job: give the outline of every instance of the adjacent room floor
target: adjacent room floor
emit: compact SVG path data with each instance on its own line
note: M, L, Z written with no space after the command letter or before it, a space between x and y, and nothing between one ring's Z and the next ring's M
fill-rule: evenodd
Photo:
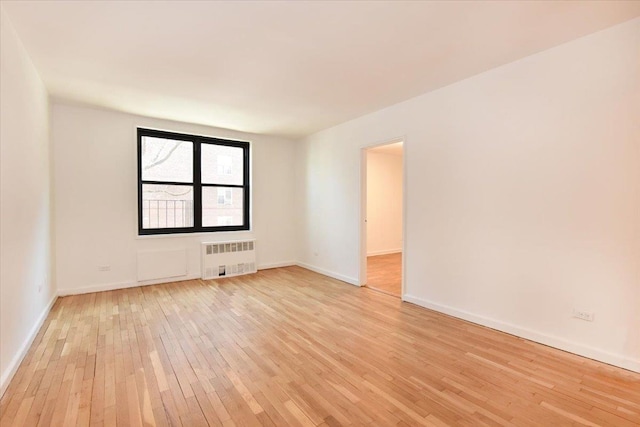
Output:
M401 296L402 268L402 253L394 253L385 255L371 256L367 257L367 287L387 293L396 296Z
M59 298L0 403L1 425L155 425L320 426L355 425L387 426L446 425L601 425L630 426L640 424L640 375L427 310L384 294L346 284L297 267L266 270L253 275L206 282L197 280Z

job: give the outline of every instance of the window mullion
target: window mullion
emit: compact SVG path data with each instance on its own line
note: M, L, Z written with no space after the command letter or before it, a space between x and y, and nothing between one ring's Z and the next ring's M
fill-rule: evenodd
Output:
M177 182L171 181L149 180L141 180L140 182L143 184L161 185L182 186L186 186L193 187L193 183L191 182Z
M194 147L193 170L194 175L193 179L194 187L194 225L196 230L200 230L202 227L202 196L201 173L201 153L200 146L201 144L199 140L193 140Z
M243 180L244 206L245 208L243 214L243 224L248 230L250 227L250 213L249 209L250 201L250 180L249 169L250 165L249 154L249 147L245 146L243 149Z
M234 188L239 188L244 189L245 187L244 185L228 184L219 184L201 183L202 187L215 187Z

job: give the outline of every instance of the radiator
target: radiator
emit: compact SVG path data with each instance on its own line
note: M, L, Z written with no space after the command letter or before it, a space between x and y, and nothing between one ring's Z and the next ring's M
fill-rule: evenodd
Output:
M244 240L240 241L202 243L202 279L213 279L223 277L228 277L257 272L255 250L255 240Z

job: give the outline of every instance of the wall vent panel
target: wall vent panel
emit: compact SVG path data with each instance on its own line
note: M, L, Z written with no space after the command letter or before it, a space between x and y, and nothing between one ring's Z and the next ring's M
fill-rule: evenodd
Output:
M137 280L140 281L179 278L187 275L187 251L184 249L178 249L174 250L150 251L139 251L137 254Z

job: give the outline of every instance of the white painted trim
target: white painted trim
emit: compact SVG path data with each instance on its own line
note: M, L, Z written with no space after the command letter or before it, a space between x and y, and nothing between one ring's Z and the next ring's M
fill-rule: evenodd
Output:
M263 270L277 268L294 266L298 264L294 261L287 261L285 262L281 262L262 264L258 265L257 269L259 270Z
M235 231L223 231L207 232L185 233L154 234L146 235L142 235L136 234L135 240L161 239L178 238L203 237L203 236L212 237L219 237L220 233L227 234L241 234L252 235L246 238L244 237L240 238L239 240L256 240L252 237L254 233L252 230L237 230ZM221 243L223 242L212 241L206 243ZM136 233L138 232L137 227L137 220L136 223ZM229 240L229 242L234 242L238 240L236 240ZM137 192L136 194L136 204L137 202Z
M201 272L196 274L188 274L184 276L172 277L142 281L137 282L131 286L127 287L132 287L145 286L159 284L177 282L191 280L201 279L202 277Z
M201 278L201 273L176 277L137 282L138 281L130 281L93 285L80 288L70 289L58 289L58 296L65 296L107 291L143 286L174 282L199 279ZM287 261L287 262L265 264L257 266L259 270L297 265L295 261Z
M359 276L357 285L362 286L366 285L367 277L367 258L369 255L367 251L366 206L367 202L366 196L367 174L367 150L381 146L402 142L402 219L402 247L399 252L406 253L407 241L407 168L407 144L408 138L406 134L397 137L368 144L361 145L360 150L359 179L360 203L358 212L359 226ZM406 290L406 257L403 255L401 270L401 295L404 295Z
M640 373L640 360L635 360L626 356L612 353L599 349L551 335L494 319L472 313L445 305L433 302L411 295L404 295L403 300L417 305L426 308L474 323L504 332L536 342L585 357L599 361L622 368Z
M360 148L359 177L359 200L360 200L358 212L359 230L359 245L358 249L359 267L359 273L358 282L359 286L365 286L367 281L367 195L367 148Z
M391 249L368 252L366 257L374 256L385 255L389 254L400 253L402 252L402 248L394 248L396 249Z
M190 280L201 279L201 273L189 275L177 277L152 280L140 282L134 281L120 282L94 285L72 289L58 289L58 295L61 296L76 295L97 292L107 291L158 284Z
M341 281L348 283L355 286L361 286L357 278L353 278L349 277L333 272L301 262L297 262L296 265L298 266L315 272Z
M408 222L407 218L408 214L408 193L407 189L408 183L408 164L407 160L408 158L409 140L406 134L402 138L403 143L402 146L402 175L402 243L401 272L401 290L400 294L402 299L406 292L406 279L407 275L406 270L406 256L408 244L408 237L407 226Z
M27 353L44 322L58 297L57 293L54 293L50 302L40 315L20 348L19 352L14 357L5 371L0 378L0 398L2 397L7 389L9 384L14 376Z

